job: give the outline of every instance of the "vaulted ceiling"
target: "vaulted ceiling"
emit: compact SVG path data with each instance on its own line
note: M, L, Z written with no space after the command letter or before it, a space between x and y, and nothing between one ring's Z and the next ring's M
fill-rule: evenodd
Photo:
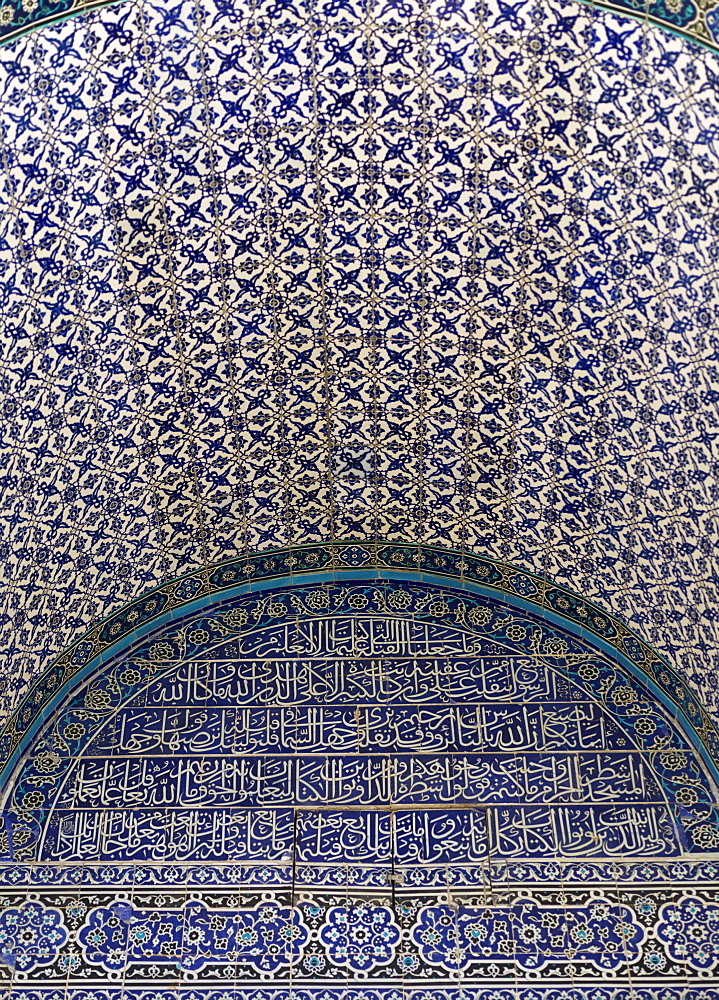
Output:
M2 510L4 709L58 650L125 600L179 573L254 549L346 537L423 541L494 556L561 582L622 616L680 667L719 719L716 646L717 322L719 78L716 55L654 28L576 3L492 0L484 9L466 2L326 3L312 13L290 3L128 2L30 34L0 51L1 193Z

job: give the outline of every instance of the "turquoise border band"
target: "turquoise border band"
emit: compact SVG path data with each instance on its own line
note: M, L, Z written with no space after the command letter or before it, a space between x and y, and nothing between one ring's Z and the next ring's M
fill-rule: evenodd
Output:
M103 664L126 652L150 634L165 629L181 618L198 614L213 606L252 592L277 589L290 586L373 579L414 581L461 590L504 601L509 605L542 617L589 641L617 660L634 676L674 715L702 758L719 790L719 762L706 743L691 716L700 711L695 699L690 695L687 704L695 707L693 712L687 710L660 681L615 644L573 619L542 603L528 599L511 588L510 581L521 587L542 583L546 591L556 591L569 596L570 592L553 586L512 566L433 547L406 545L368 545L358 542L346 542L325 546L314 546L257 553L247 558L285 564L285 572L258 578L190 597L129 630L69 672L41 703L21 732L15 724L31 702L35 703L43 688L43 679L63 661L69 666L74 651L90 641L87 636L107 631L109 625L128 616L131 610L159 593L176 592L190 583L199 583L199 574L188 574L145 595L102 622L62 654L29 691L21 706L7 724L0 739L0 745L7 749L0 773L0 783L6 786L24 751L43 724L82 683ZM459 559L466 566L467 560L494 568L501 581L500 586L489 586L461 575L379 565L381 552L369 553L374 547L417 563L432 558L452 562ZM286 562L294 559L297 552L329 556L333 565L325 569L287 572ZM617 620L596 609L598 613L639 644L666 670L677 676L661 658ZM218 564L201 572L206 580L231 567L248 566L248 559ZM362 567L352 568L337 563L344 557L353 561L366 556ZM583 601L582 606L595 607Z

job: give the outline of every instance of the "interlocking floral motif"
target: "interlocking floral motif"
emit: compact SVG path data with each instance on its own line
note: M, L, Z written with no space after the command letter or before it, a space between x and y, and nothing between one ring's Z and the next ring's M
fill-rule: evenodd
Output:
M447 983L440 987L425 983L414 989L407 986L386 988L365 984L324 985L319 989L309 989L293 983L292 992L293 1000L399 1000L406 997L410 1000L567 1000L568 995L574 1000L678 1000L716 1000L716 989L702 985L651 984L639 986L620 986L595 983L585 988L574 984L570 994L565 986L554 986L535 981L528 985L500 985L494 978L490 986L464 982L460 985ZM194 983L187 991L155 988L151 991L126 985L123 990L111 987L95 992L85 988L67 989L64 995L70 1000L86 1000L91 997L101 1000L177 1000L178 995L196 1000L227 1000L230 995L245 1000L287 1000L288 987L252 986L244 983L232 989L200 988ZM13 989L19 1000L46 1000L43 992L35 987L18 986Z
M385 905L368 903L322 908L308 902L290 909L270 899L249 909L215 910L196 900L179 909L141 909L122 899L108 906L89 909L83 904L68 907L68 916L86 916L77 936L86 961L116 974L132 965L170 964L196 974L209 964L238 964L266 974L303 963L306 971L343 967L362 974L392 964L399 957L404 974L418 974L418 960L408 953L393 911ZM420 961L454 974L474 966L511 960L530 973L558 961L589 963L601 971L614 971L640 959L649 934L632 908L597 897L578 905L546 905L521 896L510 907L468 906L459 902L414 908L400 902L398 913L413 913L408 936L417 947ZM671 962L708 973L719 964L719 906L693 895L660 906L655 933ZM23 973L55 963L69 936L61 911L30 901L19 908L0 910L0 961ZM658 912L648 895L636 905L645 920ZM318 914L322 920L313 933L308 926ZM324 956L310 945L310 937L321 945ZM308 954L321 960L307 962Z
M178 978L203 998L219 978L251 993L259 983L292 984L308 1000L319 1000L337 981L351 975L363 980L376 1000L392 1000L392 983L401 981L407 990L438 989L437 1000L450 1000L458 974L470 990L489 979L497 995L509 985L542 989L543 978L572 977L576 998L597 1000L599 977L612 976L615 1000L628 973L640 1000L671 997L676 980L708 981L716 966L717 906L709 880L700 891L685 892L681 885L696 886L698 872L675 865L674 882L642 882L638 871L618 904L609 892L574 886L569 897L557 870L541 883L534 872L515 873L531 886L532 896L516 881L499 882L500 870L494 870L492 881L506 900L481 902L488 885L457 885L443 903L435 893L384 883L384 899L377 898L379 884L368 894L357 885L348 892L347 870L333 888L320 889L297 869L295 906L287 906L290 882L268 887L259 869L228 869L235 886L225 882L221 869L207 866L191 901L181 904L183 874L177 867L157 866L154 873L161 877L155 889L131 872L132 893L93 883L90 871L82 872L70 892L45 880L42 902L6 905L0 910L0 966L10 967L23 996L42 986L41 1000L67 989L71 998L91 980L104 998L121 976L131 996L151 979L158 992ZM20 931L38 930L32 944ZM481 991L477 1000L493 1000Z
M629 909L600 899L579 907L546 907L522 898L511 908L422 906L410 933L423 961L455 973L473 964L514 958L522 969L537 970L557 958L589 961L602 970L614 970L637 959L646 933ZM183 911L138 911L125 902L91 911L78 936L88 962L101 964L113 973L133 964L172 963L195 973L209 963L239 963L267 973L302 961L309 934L300 910L280 909L276 903L262 904L251 910L211 911L198 902L187 904ZM361 904L330 907L316 936L326 952L321 962L308 964L322 971L328 966L365 973L394 962L401 936L392 911L384 905ZM404 961L404 971L417 972L417 963Z
M5 709L20 705L1 747L7 761L53 693L100 654L113 661L71 698L23 765L0 837L3 858L33 858L46 831L72 859L65 867L2 865L6 912L23 911L16 898L32 885L81 937L27 953L13 943L1 954L20 997L144 998L197 997L286 1000L288 980L297 1000L393 1000L401 992L388 982L414 983L423 1000L566 1000L566 991L543 985L537 937L583 1000L716 1000L712 862L666 855L717 850L712 786L691 736L648 695L639 671L667 692L711 750L713 735L695 699L642 640L655 644L717 711L715 589L708 567L716 506L716 396L717 76L714 56L634 22L558 0L501 3L255 4L131 2L52 28L4 50L0 66L4 210L1 232L3 526ZM269 594L258 619L230 588L296 572L385 572L389 565L405 573L452 575L516 597L503 608L464 597L463 631L528 664L513 675L526 691L541 661L602 712L613 761L578 759L583 747L526 749L524 770L510 760L518 731L560 742L569 730L557 698L533 714L501 718L490 698L477 730L492 742L492 778L517 781L526 800L596 790L602 804L532 802L529 820L518 803L441 819L450 860L430 869L415 857L395 901L376 864L353 876L386 915L369 951L351 935L365 926L326 920L345 906L350 866L286 862L286 841L268 861L268 829L292 843L294 817L270 815L253 843L237 805L210 815L190 851L195 818L155 803L145 812L91 805L83 818L65 796L245 793L239 735L260 727L184 719L184 740L227 732L227 782L203 783L195 761L180 773L168 747L146 766L106 745L106 770L128 769L104 788L92 761L83 761L82 782L59 791L68 762L116 730L106 723L127 708L128 741L145 686L186 662L215 662L205 642L237 642L259 625L315 622L336 597L319 582L294 595ZM434 584L424 593L401 586L386 594L386 618L403 611L420 627L455 628L461 600ZM709 39L718 29L717 10L687 1L640 10ZM227 615L216 609L143 641L159 615L222 592ZM422 959L415 929L446 918L463 928L436 963ZM87 843L115 844L128 827L146 854L103 865L82 864ZM68 6L0 2L0 31L69 10ZM556 611L628 657L615 664L546 619ZM490 839L503 850L502 878L521 881L516 920L498 877L484 882ZM351 583L341 601L346 614L376 615L375 592ZM255 862L228 861L227 838L247 836ZM409 744L416 737L399 716L375 729ZM423 756L411 745L393 775L419 774ZM456 864L456 845L471 827L476 863ZM21 703L26 687L67 643L76 642ZM338 777L319 766L304 787L316 794ZM451 970L465 944L468 964L460 990ZM660 848L635 863L626 861L646 837ZM636 788L656 799L640 827ZM399 818L399 832L418 853L417 827ZM332 736L358 732L353 705ZM119 663L110 646L130 636L135 648ZM191 859L163 869L169 842ZM281 761L262 793L287 787ZM467 674L440 674L439 697ZM688 901L674 886L702 874ZM484 765L473 749L462 761L476 776ZM576 726L602 727L589 707ZM457 903L454 881L479 898ZM205 902L177 903L210 884ZM445 761L431 778L444 794ZM441 741L443 715L425 729ZM271 947L257 952L260 924ZM208 844L225 867L202 858Z
M646 933L630 909L599 898L584 906L545 907L530 899L518 899L511 909L490 907L464 908L447 906L423 909L412 933L425 962L441 966L449 972L463 971L474 963L512 958L523 970L539 970L552 961L569 958L593 963L598 969L612 971L637 959Z
M7 908L0 911L0 962L22 973L26 973L39 966L48 966L56 960L60 948L67 940L67 931L63 923L62 913L57 909L45 906L38 902L28 902L19 908Z
M358 905L349 907L333 907L327 915L327 921L320 934L320 939L325 947L329 961L334 965L347 968L353 971L366 972L393 961L400 934L392 913L387 907Z
M657 936L664 944L666 952L671 959L683 963L694 969L702 971L710 971L719 966L719 904L707 902L699 898L690 896L677 903L664 904L660 912L660 921L657 926Z
M122 970L132 963L169 963L196 973L209 962L231 963L251 966L261 972L270 973L297 961L309 935L298 910L281 907L276 901L269 901L250 910L210 911L200 902L190 902L180 911L138 911L129 904L121 902L110 907L92 910L79 933L79 940L89 963L99 963L112 973Z
M123 900L135 885L163 890L175 886L181 875L183 885L194 890L210 885L230 891L242 880L257 887L286 887L293 877L285 862L243 865L231 862L218 865L197 864L180 867L173 865L125 866L104 863L69 865L58 868L48 865L0 864L0 885L5 893L22 885L40 893L50 885L72 889L84 883L104 888L115 887ZM621 884L624 888L649 884L713 884L719 877L719 863L706 857L666 861L646 860L595 861L569 860L495 861L492 866L493 878L499 881L524 885L528 878L540 885L555 883L604 883ZM327 869L323 876L317 865L297 865L295 875L297 884L305 890L313 886L338 887L346 873L342 868ZM420 891L441 892L447 889L447 872L420 866L404 869L407 883ZM387 869L370 868L354 870L355 884L370 891L388 889ZM476 885L477 871L473 866L452 866L452 885L465 886ZM638 903L638 912L644 916L644 903ZM656 912L658 904L652 902L651 914Z
M719 21L716 10L706 4L696 3L691 0L675 0L654 2L640 14L638 5L630 0L601 0L596 6L630 16L647 18L659 27L682 33L693 40L719 50ZM105 6L113 0L13 0L4 0L0 10L0 41L12 40L28 31L92 8Z

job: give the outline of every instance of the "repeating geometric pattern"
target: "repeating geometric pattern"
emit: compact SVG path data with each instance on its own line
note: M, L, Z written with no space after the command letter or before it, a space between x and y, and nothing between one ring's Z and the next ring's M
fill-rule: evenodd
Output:
M628 20L569 3L495 2L480 10L461 2L293 5L153 4L137 0L37 32L3 50L0 73L4 186L2 221L3 481L4 643L8 666L5 710L57 651L123 601L172 576L256 549L344 537L433 543L491 555L570 586L625 618L674 662L716 713L716 431L717 101L715 55Z
M63 914L56 910L50 909L37 902L27 902L20 908L5 908L0 915L0 961L23 972L28 971L37 966L45 966L50 964L57 958L58 950L67 940L68 934L63 922Z
M698 898L689 897L682 900L680 904L664 904L661 913L663 919L657 929L658 938L667 944L667 953L672 958L691 962L695 968L705 970L714 969L719 963L719 907L715 903L708 905Z
M613 971L640 959L646 931L632 909L596 896L583 906L546 906L524 896L510 907L464 906L460 912L448 905L420 906L403 904L398 912L412 915L408 934L402 934L392 907L375 903L323 906L308 902L291 909L266 900L249 909L212 910L196 899L182 907L138 909L122 901L90 910L77 935L85 961L114 973L133 965L180 964L182 969L197 973L212 963L241 964L244 973L276 973L284 966L304 966L305 971L323 972L328 965L366 974L394 962L401 948L404 973L417 973L421 963L440 967L449 973L462 971L474 964L502 960L512 953L523 972L540 969L547 963L565 958L569 949L577 962L587 962L602 971ZM693 908L694 917L681 929L695 947L683 949L672 939L672 958L699 970L713 967L719 959L719 949L700 945L702 917L717 908L693 896L681 901L681 908ZM62 923L63 913L55 908L29 904L41 927L51 927L43 964L52 964L69 935ZM24 910L11 909L2 915L7 925L29 926ZM18 957L27 970L33 966L22 948ZM306 948L312 938L319 943L319 949ZM672 912L679 908L674 904L664 905Z
M617 0L613 3L604 1L598 4L602 8L650 22L714 49L719 49L719 16L715 3L710 0L695 3L690 0L657 0L643 3L636 0ZM114 0L23 0L18 4L11 0L6 0L0 8L0 41L10 41L34 29L112 2Z
M67 907L68 916L87 915L76 936L85 961L114 973L134 964L179 964L181 969L196 972L213 963L234 963L263 972L276 972L281 966L302 964L305 972L324 972L327 962L363 973L395 961L403 936L391 907L361 904L325 907L306 902L295 910L266 901L250 909L211 911L197 899L183 908L139 910L123 900L87 911L86 906ZM648 936L640 918L657 912L650 898L642 899L637 911L596 896L585 906L538 905L529 897L520 898L510 907L464 906L460 912L449 906L400 906L415 918L407 937L420 951L402 949L401 966L405 973L416 973L421 959L452 973L478 962L502 961L510 952L523 970L537 969L571 951L573 960L589 962L601 970L614 970L641 957ZM663 969L668 958L703 972L719 964L718 907L695 896L682 896L678 902L663 903L655 933L664 950L647 949L649 969ZM69 937L62 910L28 902L18 909L6 909L0 917L1 960L22 971L54 963ZM319 926L312 937L324 947L319 951L305 948L312 935L305 921Z

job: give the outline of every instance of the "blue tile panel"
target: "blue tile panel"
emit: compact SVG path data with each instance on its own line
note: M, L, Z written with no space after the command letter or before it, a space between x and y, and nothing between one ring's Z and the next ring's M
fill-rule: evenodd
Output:
M48 701L102 662L109 662L120 648L134 648L167 621L177 621L193 611L218 602L228 620L242 624L248 613L242 606L234 607L232 595L269 585L281 587L283 579L308 577L319 582L307 609L315 614L331 607L323 586L328 579L355 579L370 572L398 580L433 579L441 589L446 583L494 596L502 602L510 629L509 639L515 638L512 615L518 610L529 611L546 622L549 617L601 647L606 654L621 659L677 712L711 762L719 760L719 739L712 721L675 670L617 619L572 592L510 566L471 555L427 546L403 545L362 546L347 542L260 553L214 567L207 573L176 580L130 604L81 637L52 664L28 693L0 740L1 763L12 761L46 712ZM208 732L226 748L237 738L225 731L229 723L225 713L208 713L204 717ZM510 698L517 694L517 680L504 674L496 678L497 691ZM465 620L472 626L481 625L489 612L478 605ZM527 709L497 708L496 727L517 712L527 713ZM393 614L413 605L410 597L394 595ZM578 749L586 735L577 727L572 746ZM511 739L497 741L495 750L512 750ZM136 723L132 712L124 720L129 732ZM526 639L526 628L517 625L516 638ZM596 671L589 665L584 668L585 680ZM447 745L435 739L431 745L440 748ZM539 725L536 713L530 713L535 727ZM588 734L592 726L589 715L585 721ZM351 740L342 748L349 752L353 747ZM209 737L200 736L198 747ZM141 712L136 724L143 725Z
M446 586L378 579L280 587L236 597L162 625L140 643L101 664L50 715L24 754L5 799L6 853L15 860L91 861L280 861L288 855L303 863L382 865L390 855L399 864L481 864L490 858L673 856L716 851L719 841L715 786L702 758L699 738L621 661L594 645L591 638L503 600Z
M212 1000L218 984L256 999L296 995L321 1000L361 980L375 1000L395 1000L398 990L436 989L438 1000L452 1000L460 981L465 995L494 1000L511 987L527 1000L554 999L551 989L571 980L576 1000L621 999L630 982L648 1000L714 1000L688 987L719 970L719 817L714 784L696 731L652 691L631 658L525 599L539 581L507 571L516 595L473 591L448 579L359 579L369 553L355 542L338 550L354 574L262 587L159 618L145 637L94 662L69 693L47 694L41 728L27 746L3 793L0 876L0 973L12 977L17 1000L55 1000L58 988L77 1000L106 1000L120 976L128 990L193 983L195 1000ZM194 599L199 591L187 580L173 586Z
M280 870L203 867L201 886L188 871L155 865L150 883L142 869L124 869L114 888L107 867L100 878L86 869L79 883L70 884L60 871L43 880L40 901L9 889L0 916L0 968L16 977L17 997L51 998L59 988L110 990L120 974L130 988L186 983L210 998L213 983L246 991L284 983L313 999L351 979L389 999L397 988L437 987L439 999L451 1000L458 974L464 985L489 1000L488 979L496 989L522 985L527 997L551 996L550 988L571 979L576 998L622 997L630 981L643 997L713 998L719 958L717 883L691 884L684 870L669 881L630 877L621 863L612 866L622 889L612 888L608 870L604 886L585 877L583 886L558 881L556 872L520 882L501 880L501 868L489 866L471 888L451 869L433 889L421 881L390 889L388 869L370 885L338 870L334 885L320 885L311 869Z
M717 709L717 593L709 562L716 533L716 359L717 122L715 53L628 18L569 2L497 2L480 9L467 0L365 4L185 1L123 3L46 28L3 48L0 62L3 210L0 233L3 369L1 439L3 599L0 648L8 680L0 692L0 709L15 708L27 686L64 647L123 603L190 570L205 588L216 563L262 549L348 538L343 568L362 568L362 544L410 540L462 550L515 566L511 586L531 600L538 576L594 599L667 655L711 710ZM47 11L33 0L3 0L0 7L32 21ZM133 606L130 630L157 612L151 602Z

